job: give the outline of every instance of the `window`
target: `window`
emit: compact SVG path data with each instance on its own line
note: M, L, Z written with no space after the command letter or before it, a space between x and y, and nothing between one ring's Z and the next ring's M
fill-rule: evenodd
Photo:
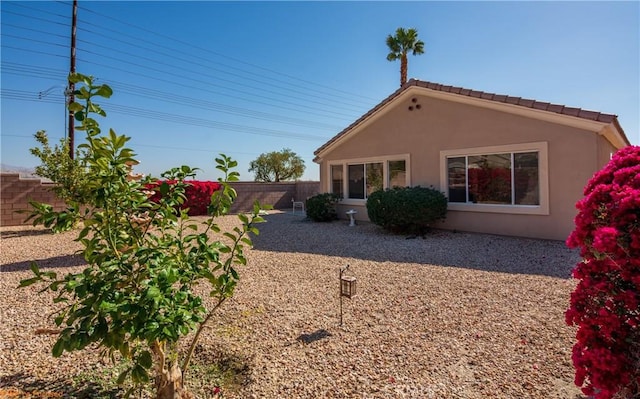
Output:
M388 186L389 188L398 187L404 187L407 185L406 180L406 163L403 159L398 161L388 161L389 177Z
M475 203L496 204L512 204L511 167L511 154L488 154L490 155L469 156L466 163L467 169L468 201Z
M383 163L369 163L365 165L366 171L366 185L367 189L366 192L367 196L376 191L383 189Z
M343 169L342 165L331 165L331 192L337 194L341 197L343 197Z
M409 175L407 171L408 159L408 155L392 157L378 159L350 160L346 161L337 161L329 165L330 181L329 187L330 192L338 194L347 200L356 200L355 205L358 200L366 200L370 194L376 191L397 186L404 187L409 185Z
M493 154L447 158L448 170L448 185L449 201L463 203L469 202L483 204L524 205L539 205L538 153L534 152L520 153Z
M460 202L464 203L467 202L466 173L466 157L447 158L448 182L448 194L449 202Z
M441 151L442 176L440 185L446 188L451 210L460 210L541 214L548 214L547 143L531 143L497 147L488 147L472 149Z
M348 165L349 181L349 185L348 198L355 199L366 199L369 195L375 191L383 189L383 163L367 163L365 164L354 164Z
M349 165L348 168L349 181L348 198L359 199L365 199L364 182L364 164L356 164L354 165Z
M540 205L539 172L539 157L537 152L530 152L528 153L518 153L514 154L514 203L520 205Z

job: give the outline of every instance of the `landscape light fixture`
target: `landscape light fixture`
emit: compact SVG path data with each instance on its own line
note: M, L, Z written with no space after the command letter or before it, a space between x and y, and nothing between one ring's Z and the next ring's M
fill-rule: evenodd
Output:
M345 268L340 268L339 273L340 291L340 324L342 327L343 321L343 297L351 298L356 295L356 285L357 281L354 276L348 276L343 274L350 268L348 264Z

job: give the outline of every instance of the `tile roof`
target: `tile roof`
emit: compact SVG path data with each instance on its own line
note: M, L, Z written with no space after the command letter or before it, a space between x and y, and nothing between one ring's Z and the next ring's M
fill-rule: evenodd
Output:
M618 117L612 114L583 110L579 108L573 108L562 105L516 97L466 89L461 87L454 87L430 82L411 79L402 87L400 91L411 86L417 86L443 92L449 92L493 101L506 103L536 109L579 117L585 119L606 123L610 123Z
M413 86L426 88L437 91L444 92L514 105L556 113L585 119L605 123L613 123L619 131L628 145L629 142L618 122L616 115L586 110L580 108L568 107L563 105L537 101L532 99L528 99L473 90L455 86L446 85L425 81L411 79L389 96L331 139L320 147L314 153L316 156L323 150L338 139L346 134L353 129L359 124L385 105L392 101L404 91Z

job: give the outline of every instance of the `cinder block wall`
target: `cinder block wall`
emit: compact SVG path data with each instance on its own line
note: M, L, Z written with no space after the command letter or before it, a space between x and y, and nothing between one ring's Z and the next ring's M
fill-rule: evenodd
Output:
M55 196L50 190L53 185L49 183L42 183L40 179L20 179L19 174L9 173L1 173L0 178L0 211L1 215L0 226L22 225L28 215L16 213L17 210L29 210L28 201L33 200L53 205L58 210L64 209L64 203ZM230 212L234 213L250 211L256 198L262 205L271 205L276 209L292 209L292 199L303 201L319 192L320 182L300 182L267 183L255 182L238 182L231 184L239 195Z
M287 209L292 207L292 200L303 201L308 197L319 193L320 183L316 182L287 182L273 183L251 182L238 182L232 183L232 187L237 191L238 197L231 210L234 213L247 211L251 210L256 199L263 205L271 205L275 209Z
M20 175L16 173L1 173L0 178L0 226L10 226L23 224L28 215L15 212L21 210L30 210L28 202L32 200L49 204L53 206L56 210L60 210L64 209L64 202L57 198L55 194L51 191L53 184L49 183L44 183L39 179L30 178L26 179L20 178Z
M320 182L306 181L304 182L296 182L296 192L295 197L296 201L304 201L308 198L312 196L316 195L320 193Z

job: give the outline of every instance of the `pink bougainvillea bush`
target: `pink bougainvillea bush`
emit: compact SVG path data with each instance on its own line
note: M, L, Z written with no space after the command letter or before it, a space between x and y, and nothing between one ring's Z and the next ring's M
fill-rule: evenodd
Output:
M577 341L573 348L572 360L576 371L575 382L584 393L598 399L640 398L640 156L640 146L628 146L618 151L604 168L595 174L584 189L584 198L576 204L579 212L575 220L576 227L567 240L567 246L580 249L582 260L573 271L573 276L579 281L571 297L570 307L566 313L566 323L577 326Z
M207 208L210 203L212 194L222 186L218 182L206 181L189 180L184 182L188 184L185 193L186 199L181 209L189 208L188 214L191 216L207 215ZM147 189L154 190L154 193L151 198L152 201L156 202L160 199L162 195L160 191L155 189L165 182L170 185L175 183L175 181L168 180L164 181L158 180L157 182L145 185Z

